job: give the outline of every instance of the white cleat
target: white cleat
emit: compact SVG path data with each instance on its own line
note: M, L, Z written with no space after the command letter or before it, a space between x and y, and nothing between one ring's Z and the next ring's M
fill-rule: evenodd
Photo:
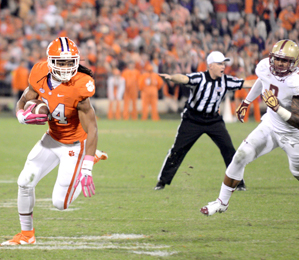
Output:
M107 152L106 154L105 152L98 150L96 150L96 153L94 157L94 164L100 161L101 160L107 160L108 158Z
M221 200L220 199L216 199L218 200L208 203L208 205L206 206L201 208L200 212L205 215L208 216L210 216L216 213L216 212L221 213L226 211L229 205L229 204L226 205L222 204Z

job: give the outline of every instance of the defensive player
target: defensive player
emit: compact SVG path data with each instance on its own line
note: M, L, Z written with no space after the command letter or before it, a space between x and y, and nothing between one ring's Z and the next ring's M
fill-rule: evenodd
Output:
M299 49L296 43L290 40L281 40L274 45L269 57L260 61L256 68L256 72L258 79L245 99L236 111L238 118L242 122L249 104L261 93L264 100L267 106L267 113L262 117L262 121L256 129L245 139L236 152L231 163L228 167L223 181L218 199L201 208L201 213L209 216L217 212L221 213L227 210L228 206L229 200L238 183L243 178L245 166L257 158L269 152L278 147L282 148L287 153L289 164L289 168L294 177L299 180L299 100L299 76L297 67L299 62Z
M18 210L22 231L10 240L2 243L2 245L35 244L36 240L33 225L33 210L35 202L35 185L59 164L58 173L52 196L53 205L60 210L65 210L78 196L82 190L85 197L95 194L95 188L92 177L92 171L94 163L98 137L97 123L94 110L90 102L90 98L95 92L94 81L90 70L79 64L80 57L78 49L74 42L65 37L60 37L51 42L47 49L48 61L35 64L29 76L29 85L17 103L16 113L20 124L44 124L48 121L49 129L31 151L28 156L24 167L18 179ZM46 103L50 112L48 118L46 114L36 115L31 113L32 105L24 112L23 107L28 100L36 99L39 97ZM99 157L95 159L107 159L107 154L97 152Z

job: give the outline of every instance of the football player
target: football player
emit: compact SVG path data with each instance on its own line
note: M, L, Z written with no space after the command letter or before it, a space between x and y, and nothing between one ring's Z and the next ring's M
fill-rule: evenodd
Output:
M277 42L273 47L269 57L260 61L256 68L256 73L258 78L245 100L241 103L236 112L238 119L242 122L249 104L261 94L267 106L267 111L262 118L262 122L249 135L242 143L236 152L231 163L228 167L221 187L219 196L216 201L211 202L206 206L201 208L201 213L210 216L217 212L221 213L227 210L230 198L237 185L243 178L245 166L254 160L278 147L282 148L288 156L289 168L294 177L299 180L299 112L299 76L298 72L299 54L299 48L295 42L286 39Z
M66 37L60 37L51 42L47 49L47 62L40 62L34 65L29 76L29 85L17 103L16 114L20 124L44 124L48 121L49 129L31 151L28 156L24 167L18 179L18 209L22 232L0 245L36 244L36 240L33 225L33 210L35 202L35 185L59 164L57 179L52 194L52 203L58 210L65 210L78 196L82 190L85 197L95 195L95 188L92 177L92 171L94 163L101 159L107 159L107 154L96 150L98 137L98 132L95 112L89 99L95 92L94 82L91 71L87 68L79 64L80 58L79 51L75 43ZM24 111L24 106L27 101L39 98L46 103L49 109L49 115L43 114L38 115L30 113L34 104Z

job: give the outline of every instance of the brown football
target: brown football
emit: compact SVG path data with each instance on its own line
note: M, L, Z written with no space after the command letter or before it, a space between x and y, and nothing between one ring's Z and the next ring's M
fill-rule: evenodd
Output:
M35 104L37 105L30 111L34 114L44 114L48 115L49 114L49 110L47 106L43 101L35 99L27 101L24 107L24 111L26 111L30 105Z

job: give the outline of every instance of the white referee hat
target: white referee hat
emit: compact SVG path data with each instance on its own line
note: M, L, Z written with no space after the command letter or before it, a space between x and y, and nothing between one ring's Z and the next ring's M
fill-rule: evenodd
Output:
M217 51L214 51L210 53L207 58L207 63L208 65L212 63L220 63L226 61L230 61L230 59L224 56L221 52Z

